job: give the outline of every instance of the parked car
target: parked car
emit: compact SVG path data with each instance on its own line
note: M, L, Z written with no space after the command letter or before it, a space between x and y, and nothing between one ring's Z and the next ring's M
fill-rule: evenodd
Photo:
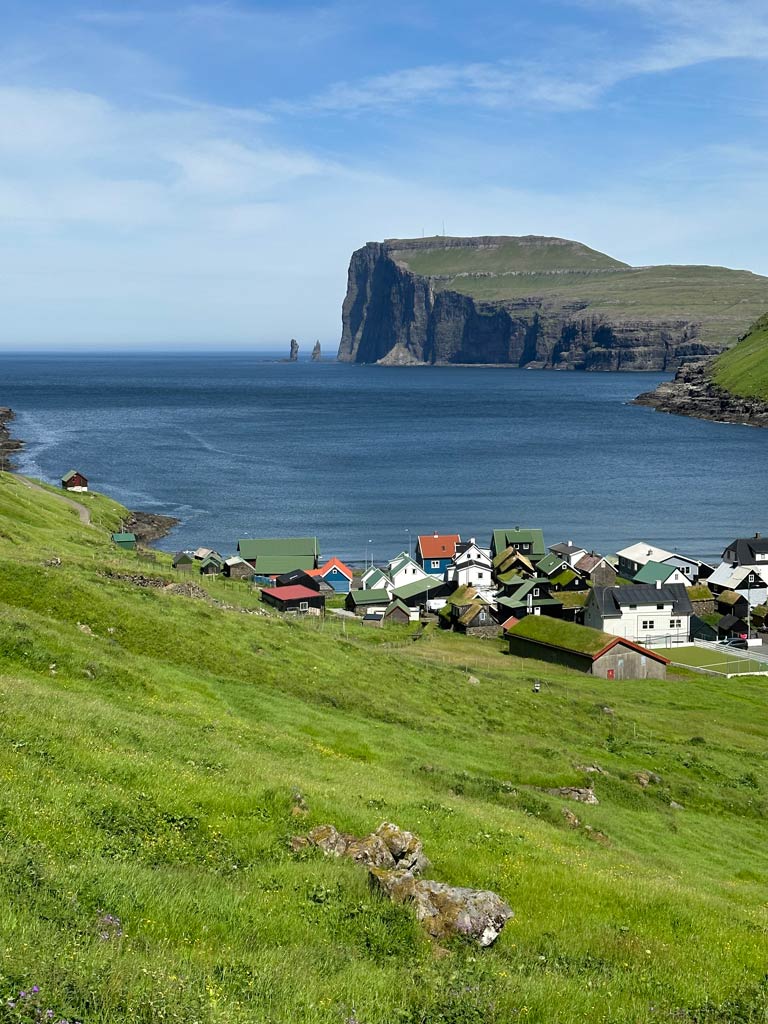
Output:
M746 637L729 637L718 641L719 644L726 647L741 649L748 649L748 643Z

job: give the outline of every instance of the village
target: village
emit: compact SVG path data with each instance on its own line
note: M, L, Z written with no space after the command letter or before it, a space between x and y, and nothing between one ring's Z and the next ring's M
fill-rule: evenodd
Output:
M608 678L663 677L670 658L662 653L696 644L737 653L762 646L768 625L768 539L759 534L731 541L717 566L640 540L612 554L601 554L568 540L546 546L542 529L517 527L492 529L487 546L457 533L417 534L414 550L400 550L384 563L353 568L338 557L322 558L317 537L241 538L230 557L206 547L176 552L171 563L178 573L225 577L258 587L263 604L290 616L321 616L328 612L377 628L413 623L431 624L469 636L506 639L511 653L566 665ZM88 491L88 478L73 469L61 479L66 491ZM136 535L123 531L112 535L113 544L125 550L136 550Z

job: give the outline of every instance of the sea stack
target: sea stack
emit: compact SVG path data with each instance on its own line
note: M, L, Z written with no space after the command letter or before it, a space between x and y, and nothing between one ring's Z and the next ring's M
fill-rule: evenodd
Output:
M290 344L290 350L289 361L298 361L299 346L298 342L294 339L291 339Z
M321 346L319 340L317 340L312 350L311 357L313 361L321 361Z

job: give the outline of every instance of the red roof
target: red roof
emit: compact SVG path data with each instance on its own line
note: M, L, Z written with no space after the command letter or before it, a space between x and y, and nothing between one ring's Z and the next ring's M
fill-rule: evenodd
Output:
M618 645L626 646L642 654L650 657L667 665L670 664L670 660L665 657L654 650L639 645L624 637L616 637L597 653L591 656L593 662Z
M516 616L512 615L501 624L502 630L506 630L510 629L520 621Z
M324 565L316 569L307 570L307 575L315 577L319 576L323 577L329 572L334 569L338 569L350 581L353 577L353 570L337 558L333 557L327 561Z
M456 546L461 540L460 535L442 535L435 534L431 535L418 535L418 545L423 558L435 558L454 557Z
M280 587L270 588L263 588L262 593L280 600L302 600L310 598L316 599L320 596L317 592L307 587L299 585Z

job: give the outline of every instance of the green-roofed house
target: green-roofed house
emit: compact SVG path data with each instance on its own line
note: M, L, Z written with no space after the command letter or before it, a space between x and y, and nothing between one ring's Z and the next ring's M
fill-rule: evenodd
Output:
M438 611L444 606L453 586L433 576L426 574L423 579L419 579L396 588L392 596L401 599L410 609L419 609L423 608L428 611Z
M276 576L297 569L317 569L320 555L317 537L303 537L301 538L247 538L238 540L237 551L240 556L253 567L257 575L264 577Z
M673 583L682 584L687 587L691 586L691 581L677 566L651 560L643 565L634 575L633 582L639 584L653 584L660 583L664 585Z
M536 570L539 575L550 577L570 568L570 564L559 555L551 551L550 553L537 563Z
M535 564L547 555L542 529L522 528L517 527L513 529L498 529L493 531L491 543L491 551L493 558L509 547L513 547L528 558Z
M136 536L132 533L121 532L119 533L113 533L111 536L113 543L125 550L136 550Z
M389 592L384 589L374 589L370 590L354 589L347 594L345 600L345 608L360 616L378 613L383 614L391 600Z
M585 591L589 588L586 580L578 573L570 568L566 568L549 577L550 588L552 593L571 592L571 591L580 592Z
M88 492L88 479L82 474L75 470L70 470L62 477L61 482L62 487L66 490L78 492Z
M387 606L384 612L382 619L383 624L406 624L413 621L414 614L405 602L398 598L394 598Z
M497 599L497 603L505 618L512 615L520 619L528 615L561 617L563 612L563 602L557 598L552 597L550 589L550 580L536 577L525 581L509 594Z
M510 655L535 659L564 666L610 680L643 679L665 679L668 660L656 651L644 648L625 638L613 636L599 630L544 616L528 615L505 631Z

